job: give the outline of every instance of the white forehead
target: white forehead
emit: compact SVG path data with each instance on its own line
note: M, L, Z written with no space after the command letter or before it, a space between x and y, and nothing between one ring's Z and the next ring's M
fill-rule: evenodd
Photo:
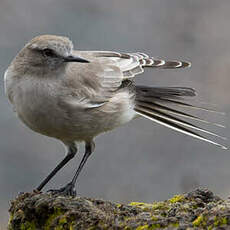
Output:
M34 49L41 49L39 50L48 49L46 48L54 50L58 53L62 55L68 55L73 49L73 45L71 41L66 37L51 35L42 35L32 39L26 46L26 47Z

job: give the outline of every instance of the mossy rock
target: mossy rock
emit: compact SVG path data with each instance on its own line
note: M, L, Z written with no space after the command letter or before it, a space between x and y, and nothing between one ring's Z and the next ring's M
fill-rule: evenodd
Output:
M187 194L177 195L167 201L149 203L135 202L128 204L122 204L96 199L78 197L74 198L60 197L56 197L49 194L35 193L26 193L21 195L11 202L8 230L81 230L120 229L131 230L135 229L140 230L167 229L209 229L230 229L230 202L222 200L207 189L197 189Z

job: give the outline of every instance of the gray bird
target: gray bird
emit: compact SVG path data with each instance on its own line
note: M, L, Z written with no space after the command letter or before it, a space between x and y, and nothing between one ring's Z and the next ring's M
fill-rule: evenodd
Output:
M204 137L193 130L220 137L189 122L181 119L180 117L206 122L200 118L173 108L172 105L196 109L205 109L200 107L196 107L181 100L185 97L195 97L195 90L187 87L156 87L135 85L133 80L135 76L143 73L144 68L150 68L173 69L189 67L191 63L180 61L170 61L158 60L143 53L123 53L111 51L74 51L72 42L66 37L51 35L43 35L34 38L18 53L4 74L5 86L5 91L16 113L23 123L34 131L60 140L68 149L66 156L42 182L37 188L39 192L59 170L77 154L77 142L85 142L85 153L73 178L67 185L59 189L50 190L54 194L76 196L75 186L76 181L84 165L95 148L94 138L101 133L109 131L128 122L137 117L143 117L180 132L221 147L225 147Z

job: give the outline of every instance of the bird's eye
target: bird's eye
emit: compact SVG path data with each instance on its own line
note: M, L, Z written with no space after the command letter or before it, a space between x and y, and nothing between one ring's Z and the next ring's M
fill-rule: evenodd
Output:
M56 55L53 50L46 48L48 49L44 49L42 52L45 57L52 57L56 56Z

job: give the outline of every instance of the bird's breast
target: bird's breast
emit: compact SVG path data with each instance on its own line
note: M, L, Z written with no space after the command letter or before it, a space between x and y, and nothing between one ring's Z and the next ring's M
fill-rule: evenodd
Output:
M57 104L55 88L55 83L51 83L39 81L35 81L28 79L26 79L13 86L13 89L11 89L13 95L12 98L12 102L17 113L19 118L30 128L35 131L41 133L45 135L51 136L55 133L57 134L61 128L62 122L60 118L64 119L62 112L60 108Z

